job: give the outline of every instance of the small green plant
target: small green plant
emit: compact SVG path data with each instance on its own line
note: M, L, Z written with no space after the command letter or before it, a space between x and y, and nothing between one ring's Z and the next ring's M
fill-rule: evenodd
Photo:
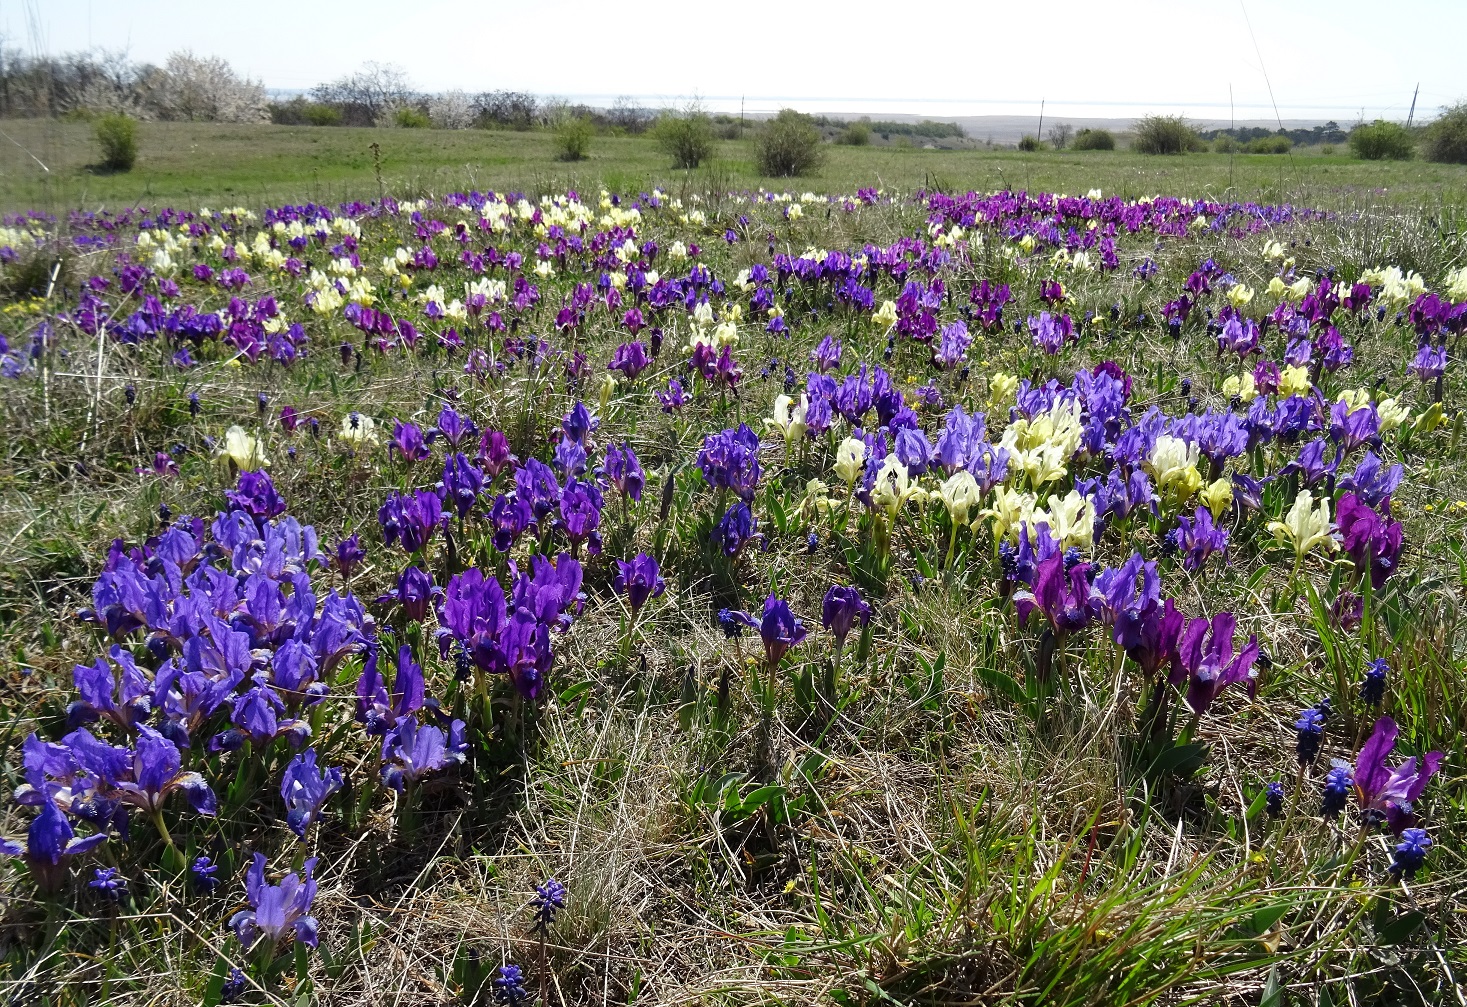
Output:
M1133 147L1137 152L1153 155L1179 155L1200 145L1201 140L1182 116L1172 116L1147 115L1136 123Z
M1352 152L1358 158L1369 160L1410 160L1414 154L1414 143L1409 132L1398 123L1377 119L1371 124L1357 126L1349 135L1348 141Z
M1428 160L1436 162L1467 164L1467 100L1443 110L1441 117L1427 127L1425 135L1425 155Z
M432 125L429 116L421 110L410 106L401 106L393 115L393 122L400 128L428 128Z
M555 136L556 155L558 160L567 161L580 161L588 156L590 145L596 129L588 116L566 118L556 129Z
M785 177L811 174L818 166L822 159L820 134L811 117L790 109L784 109L762 127L756 140L756 162L761 173L768 176Z
M837 143L849 146L867 146L870 142L872 129L868 123L857 121L848 124L838 136Z
M1020 151L1029 152L1034 152L1041 149L1041 142L1033 135L1025 134L1019 141L1017 146Z
M111 113L98 118L94 128L97 141L101 149L102 158L101 165L108 172L129 172L135 164L137 155L136 124L133 119L121 113Z
M654 136L659 148L670 157L674 168L690 169L697 167L712 156L714 141L713 124L708 115L695 107L690 107L681 114L663 113L654 128Z
M1076 135L1071 148L1077 150L1115 150L1115 137L1110 131L1103 129L1084 128L1080 130Z
M318 126L333 126L341 124L342 116L340 110L333 106L322 103L308 103L302 110L302 117L307 124Z
M1293 143L1287 136L1278 135L1260 137L1250 141L1246 148L1248 153L1259 154L1286 154L1292 149Z

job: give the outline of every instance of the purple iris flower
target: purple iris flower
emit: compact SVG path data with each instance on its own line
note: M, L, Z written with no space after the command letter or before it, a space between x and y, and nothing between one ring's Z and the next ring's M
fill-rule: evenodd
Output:
M410 564L402 571L395 588L380 597L378 603L396 602L402 605L409 620L420 623L426 619L430 601L442 592L433 583L432 576L415 564Z
M591 414L583 402L577 401L566 415L562 417L562 430L566 438L584 445L588 436L599 427L599 420Z
M394 450L407 462L413 463L427 459L432 454L425 440L422 430L414 423L395 420L392 439L389 445L389 453Z
M1445 345L1434 348L1429 343L1420 347L1412 362L1408 367L1408 371L1416 374L1422 382L1429 382L1441 377L1445 372L1448 361L1447 351Z
M1380 516L1353 493L1346 493L1340 498L1336 518L1344 550L1351 558L1357 570L1363 574L1368 569L1373 588L1380 589L1397 568L1403 545L1403 527L1400 521L1388 521Z
M525 502L531 509L536 524L542 523L558 508L561 497L561 490L553 472L546 464L533 457L528 459L515 473L515 490L517 498Z
M450 724L447 734L437 726L418 724L416 717L410 715L401 719L384 738L381 756L383 784L401 792L429 774L463 762L467 751L464 722L455 719Z
M1243 682L1252 698L1256 691L1256 671L1253 667L1260 651L1256 636L1251 636L1241 651L1235 656L1233 639L1237 619L1230 613L1218 613L1210 622L1204 616L1190 621L1183 632L1169 678L1174 686L1187 680L1186 703L1195 715L1203 715L1227 685Z
M502 670L496 641L508 618L505 595L496 577L485 577L477 567L471 567L448 581L439 612L439 650L446 655L449 642L455 640L464 646L475 666L485 671L494 672Z
M287 505L279 494L270 476L262 471L241 471L236 489L226 491L226 499L229 509L245 511L260 524L284 513Z
M758 457L759 443L757 435L744 423L737 427L706 436L698 457L698 464L709 487L720 490L730 490L745 501L752 500L762 474Z
M85 853L106 841L106 833L101 833L86 837L77 837L66 817L52 800L48 797L43 800L40 814L31 822L25 845L13 839L0 839L0 854L24 859L42 893L53 893L65 884L72 858Z
M868 366L862 363L857 373L848 374L834 390L833 401L834 408L853 426L860 426L863 418L873 405L873 389L868 377Z
M272 948L290 932L298 942L314 949L319 943L318 921L308 913L318 885L312 876L318 858L312 857L305 861L301 877L291 872L276 886L268 885L265 880L266 858L257 851L246 874L246 893L251 908L237 913L228 922L242 944L249 948L262 937Z
M602 495L593 482L572 479L567 482L560 499L560 525L574 546L587 541L589 550L593 555L600 552L600 537L598 532L603 504Z
M828 333L811 353L810 358L817 370L822 373L836 368L839 364L842 353L842 343L837 339Z
M622 343L615 349L607 370L620 371L628 381L634 379L651 364L646 347L641 341L637 340L629 343Z
M1385 513L1389 513L1389 499L1401 483L1405 471L1399 462L1383 469L1383 464L1373 451L1367 450L1354 471L1339 480L1338 485L1340 489L1354 493L1371 508L1381 509Z
M645 485L645 474L634 450L629 442L623 441L620 445L612 444L607 447L603 469L607 480L624 496L639 502Z
M1247 509L1256 511L1262 508L1262 500L1263 484L1260 480L1243 473L1235 473L1232 477L1234 503L1240 510Z
M1029 316L1027 324L1035 347L1050 355L1058 354L1066 342L1071 338L1073 330L1071 321L1068 315L1053 315L1047 311L1042 311L1038 317Z
M1368 404L1352 412L1344 402L1338 402L1331 408L1329 433L1343 455L1364 444L1379 444L1379 417L1374 407Z
M331 565L340 572L343 578L349 580L353 571L366 558L366 554L360 543L360 536L354 533L338 542L331 555Z
M914 426L904 426L897 430L895 437L894 453L913 477L925 474L932 462L934 450L932 445L923 432Z
M1142 670L1148 680L1157 675L1162 667L1176 658L1178 642L1186 620L1172 599L1159 600L1160 582L1154 561L1146 561L1137 553L1120 567L1104 569L1095 579L1094 586L1099 617L1102 623L1111 627L1113 639Z
M413 660L411 647L403 643L398 650L392 691L390 695L379 670L378 653L374 650L366 662L357 683L356 719L365 725L368 736L383 736L399 719L423 707L425 700L425 682L421 666Z
M869 624L872 611L870 605L862 599L858 590L854 587L832 585L823 597L821 618L822 626L831 632L835 638L837 651L843 648L844 642L850 631L858 624L863 627Z
M1400 836L1405 828L1414 824L1414 805L1424 791L1430 779L1440 768L1445 758L1441 751L1428 752L1419 762L1414 755L1393 770L1386 766L1386 760L1394 749L1398 735L1398 726L1392 718L1384 716L1377 720L1371 736L1363 746L1357 758L1354 780L1358 798L1367 820L1383 820L1392 833Z
M534 516L528 504L517 496L508 496L499 493L489 511L489 520L494 529L493 543L496 550L502 553L507 553L534 521Z
M217 800L213 791L198 772L182 772L180 752L175 744L156 730L143 726L139 730L136 748L132 754L130 779L119 779L114 786L116 797L121 803L134 806L149 814L158 812L169 795L176 790L181 790L197 813L210 816L217 812Z
M971 344L972 338L965 324L960 320L941 327L937 348L933 356L934 362L944 369L953 369L967 360L967 350Z
M487 479L492 479L516 460L510 449L508 438L499 430L485 430L481 436L478 450L477 459Z
M1192 520L1181 514L1177 516L1177 528L1170 533L1167 540L1170 546L1182 554L1184 570L1196 570L1202 567L1210 555L1216 552L1226 553L1229 540L1227 528L1215 524L1210 509L1206 507L1198 507Z
M680 411L690 400L681 382L674 378L669 381L667 389L656 393L657 398L661 406L662 411L669 414Z
M68 706L68 727L73 728L105 718L127 731L133 731L150 715L152 686L129 652L114 644L108 654L122 671L117 679L107 661L100 657L91 666L75 665L73 673L74 684L81 697Z
M445 503L451 506L461 520L467 517L484 486L484 473L474 466L463 453L453 452L445 458L442 480L436 485L439 493Z
M1240 358L1245 357L1250 353L1259 352L1261 335L1257 322L1232 313L1224 322L1218 336L1218 345L1219 353L1230 352L1236 353Z
M1220 472L1227 459L1243 454L1247 448L1248 433L1236 414L1227 411L1215 412L1210 410L1195 420L1190 439L1180 432L1176 435L1195 441L1201 454L1208 458L1216 470Z
M471 420L459 413L450 406L444 406L437 419L437 433L445 439L454 451L458 451L462 442L477 435L477 429Z
M772 672L790 649L804 641L807 631L802 621L795 616L786 602L771 594L767 597L758 627L766 653L766 666Z
M1322 437L1311 442L1302 449L1297 459L1289 463L1281 470L1281 474L1286 475L1296 472L1300 474L1303 485L1310 488L1335 471L1336 463L1333 459L1326 460L1327 443Z
M232 695L244 676L243 670L235 667L216 678L202 669L189 669L170 659L161 666L154 683L153 704L163 713L158 730L181 748L190 747L190 738ZM284 665L280 654L287 649L283 647L273 656L276 666ZM191 647L193 653L198 654L201 648Z
M666 585L660 573L656 559L647 553L638 553L631 561L617 560L618 571L611 585L615 593L625 596L635 618L647 601L660 596L664 592Z
M442 501L436 493L419 490L409 495L392 491L380 509L378 515L385 541L389 546L400 541L405 551L411 554L422 550L431 538L434 530L442 519Z
M284 772L281 785L281 796L287 809L287 826L299 837L304 838L311 825L315 822L328 798L344 785L342 769L333 767L323 771L318 768L316 750L308 748L293 759Z
M285 705L275 690L265 685L258 685L234 698L230 720L236 727L210 739L210 751L231 750L240 746L248 739L258 748L281 736L285 736L293 748L301 748L311 733L310 725L299 719L282 719L280 715L285 712Z
M1091 599L1091 586L1087 576L1090 564L1082 562L1074 564L1067 573L1063 555L1057 552L1036 565L1033 588L1015 591L1014 600L1021 625L1026 625L1031 614L1037 611L1044 615L1057 637L1083 629L1090 622L1094 609Z
M738 556L745 546L755 539L762 540L763 536L758 530L757 519L745 501L738 500L726 512L715 527L711 539L727 557Z

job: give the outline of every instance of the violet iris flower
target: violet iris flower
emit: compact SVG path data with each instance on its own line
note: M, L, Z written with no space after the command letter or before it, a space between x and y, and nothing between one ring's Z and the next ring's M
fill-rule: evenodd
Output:
M134 806L151 815L158 813L167 797L176 790L182 790L196 812L213 817L217 810L217 799L211 788L198 772L182 772L180 751L175 744L156 730L142 725L131 760L130 779L118 779L113 786L115 796L121 803Z
M442 480L436 486L444 502L451 506L461 520L467 517L484 485L484 473L473 465L462 452L453 452L445 458Z
M1198 570L1214 552L1226 552L1229 540L1227 528L1215 524L1210 509L1204 506L1198 507L1192 520L1181 514L1177 516L1177 527L1168 535L1167 542L1183 555L1183 568L1189 570Z
M588 549L592 555L599 553L602 544L598 532L603 504L602 495L593 482L572 479L567 482L560 499L560 526L575 547L582 542L588 542Z
M389 455L394 449L406 462L413 463L424 460L431 456L431 452L424 439L422 430L414 423L395 420L392 438L389 444Z
M1362 576L1368 570L1373 588L1380 589L1397 568L1403 545L1403 527L1400 521L1388 521L1382 518L1354 493L1346 493L1340 499L1336 518L1340 531L1342 546Z
M733 557L739 555L745 546L755 539L763 540L763 536L758 530L758 521L746 502L739 500L730 506L713 530L712 540L726 556Z
M394 602L400 603L410 621L422 623L426 617L430 601L442 591L433 584L432 576L413 563L404 569L394 589L381 596L378 600L379 604Z
M429 774L463 762L467 751L464 722L456 719L450 723L447 734L437 726L418 724L416 717L410 715L400 720L384 738L382 750L382 780L384 784L400 792Z
M114 644L108 653L121 670L120 678L116 679L107 661L100 657L91 666L75 665L73 673L74 684L81 697L68 706L68 727L73 728L105 718L127 731L133 731L150 715L152 707L151 697L152 687L143 671L136 664L131 654Z
M758 457L759 441L755 432L744 423L737 427L706 436L697 460L706 482L714 489L730 490L746 501L753 498L762 474Z
M106 833L101 833L86 837L77 837L66 817L48 796L42 803L41 812L31 823L25 845L13 839L0 839L0 854L24 859L41 892L50 893L57 891L65 884L72 858L87 852L106 841Z
M617 560L618 571L611 585L615 593L625 596L635 618L647 601L660 596L664 592L666 585L660 573L656 559L647 553L638 553L631 561Z
M607 369L621 372L627 380L633 380L649 366L651 362L644 344L639 340L628 343L622 343L614 351Z
M453 450L457 451L464 440L474 437L477 433L477 428L470 420L457 412L450 406L444 406L437 419L437 432L447 440Z
M284 772L281 785L281 796L287 808L287 826L302 839L320 814L322 808L331 795L342 787L344 781L341 769L334 767L321 772L317 765L317 752L309 747L293 759Z
M1176 686L1187 680L1186 703L1194 714L1199 716L1205 712L1228 685L1243 682L1252 698L1256 692L1256 671L1254 667L1260 649L1255 635L1251 636L1241 651L1235 656L1233 639L1237 619L1229 612L1215 615L1210 623L1204 616L1188 622L1179 642L1177 656L1173 659L1170 680Z
M228 509L245 511L260 524L284 513L286 509L285 502L276 489L270 476L262 471L241 471L236 489L225 492Z
M408 495L395 491L391 492L379 510L378 515L386 544L391 545L400 541L405 551L415 553L423 549L431 538L434 530L442 519L442 502L437 494L420 490Z
M528 503L516 495L510 496L499 494L490 508L489 519L494 528L493 545L500 553L507 553L534 521L534 515Z
M355 569L365 558L366 554L360 543L360 536L355 533L339 541L331 555L331 565L339 571L343 578L349 580L352 573Z
M686 393L681 382L675 378L670 380L666 390L657 392L656 396L664 413L674 413L680 411L691 399Z
M1447 353L1445 345L1435 348L1428 344L1422 346L1407 370L1416 374L1421 381L1428 382L1435 380L1444 374L1448 361Z
M645 475L638 458L630 443L623 441L619 446L614 444L608 446L605 454L604 473L608 481L624 496L639 502L645 485Z
M837 651L843 648L844 642L850 631L858 624L863 627L869 624L872 611L870 605L862 599L858 590L854 587L832 585L823 597L821 620L823 627L832 632L835 638Z
M804 623L795 616L786 602L771 594L767 597L758 627L766 652L767 667L772 671L791 648L803 642L807 634Z
M357 720L363 723L369 736L383 736L399 719L421 708L425 701L425 683L421 666L413 660L411 647L403 643L399 648L396 661L396 669L391 695L387 690L379 669L379 655L375 650L365 663L357 684Z
M812 362L818 371L822 373L833 369L839 365L842 353L841 341L828 333L822 339L810 356Z
M319 944L318 921L308 914L317 886L312 874L318 858L312 857L305 861L301 877L291 872L276 886L268 885L265 879L266 857L256 852L246 876L246 893L251 908L237 913L228 922L242 944L249 948L262 936L272 948L290 932L297 941L313 949Z
M1381 509L1385 513L1389 513L1388 501L1403 479L1404 471L1402 464L1396 463L1385 469L1381 460L1373 451L1367 450L1354 471L1338 480L1338 485L1341 490L1352 492L1371 508Z
M1414 755L1393 770L1386 766L1386 760L1394 749L1398 735L1398 726L1392 718L1384 715L1375 722L1373 733L1362 748L1357 758L1354 780L1357 796L1367 820L1383 820L1392 833L1400 836L1405 828L1414 824L1414 804L1424 791L1431 777L1440 769L1446 755L1439 751L1428 752L1419 762Z
M1056 637L1083 629L1091 621L1093 610L1091 586L1087 577L1090 564L1082 562L1075 564L1066 572L1063 554L1056 553L1038 563L1035 569L1033 590L1023 589L1016 591L1013 597L1021 625L1026 625L1031 614L1037 611L1044 615Z
M937 348L933 356L934 363L945 369L951 369L966 361L968 348L971 344L972 338L962 320L941 327Z

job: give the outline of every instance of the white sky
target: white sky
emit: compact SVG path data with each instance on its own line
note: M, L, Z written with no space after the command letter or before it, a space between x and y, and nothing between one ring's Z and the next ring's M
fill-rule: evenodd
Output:
M625 4L579 0L244 0L0 0L0 28L14 45L55 53L96 45L128 49L133 58L159 63L176 48L221 56L271 88L304 88L348 72L367 60L396 63L424 90L510 88L604 104L623 93L649 104L674 103L696 93L715 109L768 110L788 104L810 111L911 112L932 115L1029 114L1043 98L1054 115L1109 117L1160 111L1226 120L1231 83L1238 119L1274 116L1262 68L1267 70L1282 118L1405 117L1414 86L1421 84L1417 118L1467 94L1467 0L1206 0L928 0L922 3L868 2L640 0Z

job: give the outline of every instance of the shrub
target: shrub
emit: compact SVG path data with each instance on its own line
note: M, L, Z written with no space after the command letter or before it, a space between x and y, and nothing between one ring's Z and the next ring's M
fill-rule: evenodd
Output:
M591 141L595 131L593 122L586 116L566 118L556 129L555 136L557 159L564 161L578 161L587 158Z
M297 96L286 102L273 102L266 107L272 123L283 125L309 125L326 126L341 125L343 116L340 109L335 106L320 102L309 101L301 96Z
M1075 136L1072 146L1073 150L1115 150L1115 138L1109 130L1086 128L1080 130Z
M1220 134L1213 140L1212 147L1213 151L1217 153L1233 153L1239 150L1241 146L1237 140L1233 137L1225 134Z
M1371 160L1408 160L1414 155L1414 144L1408 131L1398 123L1377 119L1372 124L1358 126L1349 133L1348 141L1352 152L1359 158Z
M870 143L872 129L868 123L857 121L848 124L839 135L836 142L844 145L855 146L864 146Z
M410 106L404 106L397 109L393 114L393 123L400 128L428 128L432 125L430 117L425 112Z
M1248 153L1259 154L1286 154L1292 149L1293 143L1289 137L1281 135L1260 137L1250 141L1246 148Z
M1425 155L1431 161L1462 164L1467 164L1467 100L1444 110L1441 116L1425 130Z
M136 125L134 120L122 113L112 113L97 118L95 126L95 135L101 149L103 168L109 171L124 172L131 170L135 163L137 154Z
M713 155L714 133L712 121L707 114L695 108L689 108L681 114L665 113L658 120L654 128L654 137L659 148L671 158L674 168L694 169Z
M1154 155L1179 155L1200 145L1200 139L1183 117L1175 116L1148 115L1139 120L1136 125L1133 149L1142 153Z
M768 176L782 177L810 174L821 162L820 135L811 118L792 109L785 109L761 128L756 140L756 161L761 173Z
M321 103L307 103L302 112L302 116L306 124L318 126L331 126L340 125L342 121L342 114L340 110L333 106Z
M1040 141L1033 135L1026 134L1018 142L1017 147L1020 151L1031 152L1038 151L1041 147Z

